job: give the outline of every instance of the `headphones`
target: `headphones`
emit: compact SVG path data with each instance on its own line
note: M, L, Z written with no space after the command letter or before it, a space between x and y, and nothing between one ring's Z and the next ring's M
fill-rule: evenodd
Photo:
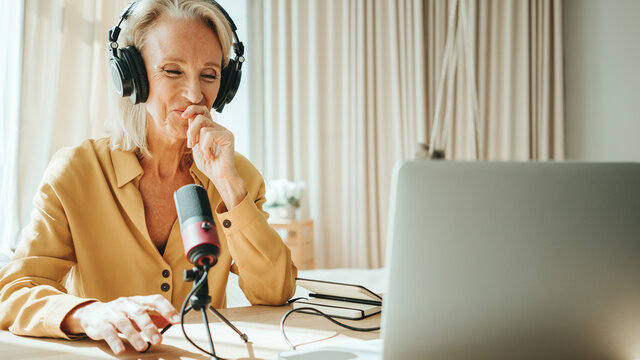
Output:
M123 97L128 97L133 104L145 103L149 94L149 85L145 66L140 52L133 46L119 48L117 40L121 30L120 26L124 20L128 18L136 0L132 0L121 14L118 24L108 31L109 50L111 51L110 64L110 73L118 94ZM241 69L244 62L244 46L237 36L237 27L226 11L215 0L207 0L220 10L230 25L233 33L234 40L233 47L236 57L230 60L222 70L219 90L212 108L219 112L232 100L236 93L240 83L242 73Z

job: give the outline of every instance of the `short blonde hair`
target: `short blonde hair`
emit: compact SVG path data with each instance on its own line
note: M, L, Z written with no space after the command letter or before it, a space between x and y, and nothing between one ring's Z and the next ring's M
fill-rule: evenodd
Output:
M233 33L229 23L224 15L212 1L202 0L139 0L134 3L129 16L123 23L122 30L118 41L120 47L135 46L140 52L144 48L148 33L153 27L156 20L162 16L166 16L178 19L199 20L211 28L218 38L222 48L223 58L223 68L228 63L233 41ZM143 156L150 157L147 140L146 108L144 103L132 104L128 98L118 97L114 88L111 92L119 110L111 120L111 148L126 151L135 151Z

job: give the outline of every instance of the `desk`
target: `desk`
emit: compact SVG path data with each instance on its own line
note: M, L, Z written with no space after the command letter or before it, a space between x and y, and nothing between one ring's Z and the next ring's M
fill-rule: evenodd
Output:
M127 352L119 357L114 356L105 342L88 340L72 341L23 337L13 335L7 331L0 331L0 358L5 359L172 359L210 359L185 340L179 325L173 326L164 335L163 343L153 347L146 353L139 354L125 341ZM245 345L236 333L218 319L210 311L208 314L217 355L227 359L277 359L279 353L289 350L280 332L279 324L283 315L291 306L272 307L264 306L253 306L219 310L231 322L249 337L250 345ZM355 339L372 340L380 337L380 331L366 333L347 330L337 326L319 316L297 313L291 315L287 320L285 330L290 340L301 349L315 348L348 343ZM188 334L202 347L208 350L206 339L206 331L201 322L201 314L193 311L187 315L185 328ZM371 327L380 325L380 314L358 321L344 321L349 324L360 327Z

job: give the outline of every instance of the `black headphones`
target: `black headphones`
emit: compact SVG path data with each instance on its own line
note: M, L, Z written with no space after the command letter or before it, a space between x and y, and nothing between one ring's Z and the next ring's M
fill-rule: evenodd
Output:
M136 0L132 0L120 16L118 24L108 32L109 48L111 52L110 65L111 75L118 94L124 97L128 97L133 104L145 103L149 94L149 85L145 66L140 52L133 45L122 48L118 47L117 39L121 30L120 25L130 14ZM232 29L234 38L233 48L236 56L234 60L230 58L228 63L222 70L220 86L217 96L213 104L213 109L219 112L232 100L236 93L240 83L242 73L241 69L244 61L244 46L237 36L237 27L226 11L215 0L208 0L222 12Z

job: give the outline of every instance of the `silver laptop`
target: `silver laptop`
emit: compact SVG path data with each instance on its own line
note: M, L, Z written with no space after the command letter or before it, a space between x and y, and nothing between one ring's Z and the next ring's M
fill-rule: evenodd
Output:
M389 267L389 287L383 304L382 330L384 359L640 359L640 163L462 163L424 160L403 163L396 167L393 178L387 263Z
M463 360L468 359L640 359L640 164L596 163L462 163L424 160L403 163L395 167L392 183L387 250L388 292L384 296L382 316L382 352L378 341L282 354L280 359L379 359L383 351L385 359Z

